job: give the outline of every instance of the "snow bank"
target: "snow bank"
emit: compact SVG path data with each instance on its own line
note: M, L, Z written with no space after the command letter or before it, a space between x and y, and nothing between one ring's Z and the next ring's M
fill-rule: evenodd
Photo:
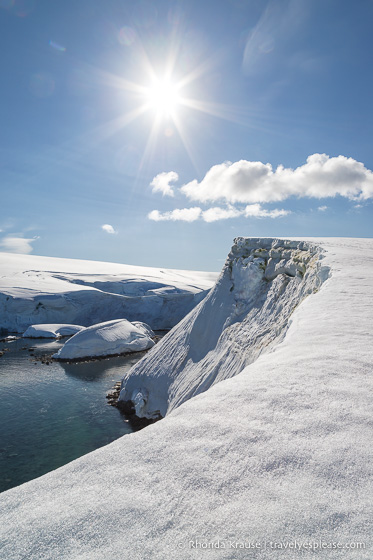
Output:
M0 253L0 328L13 332L24 332L31 324L68 323L89 326L108 320L125 318L131 321L142 321L149 324L153 329L169 329L179 322L195 305L203 299L215 281L217 274L204 272L171 270L89 261L43 257L5 253Z
M206 298L163 339L152 353L146 356L129 371L123 380L120 401L137 401L136 414L141 417L154 418L162 416L192 397L207 390L216 383L236 375L257 358L261 353L270 351L284 336L292 313L305 297L318 289L328 273L328 268L322 265L322 251L312 243L287 240L237 238L217 283Z
M110 356L130 352L142 351L152 347L155 344L147 332L152 332L147 325L141 324L140 329L125 319L105 322L83 329L67 341L52 358L59 360L71 360L92 357Z
M69 336L73 335L85 328L79 325L67 324L38 324L36 325L32 325L22 334L23 338L57 338Z
M8 560L103 560L131 559L156 560L248 560L292 560L315 557L324 560L372 560L372 395L373 241L368 239L311 240L325 249L323 264L331 268L331 278L294 310L285 338L272 351L261 355L238 375L220 383L180 406L162 420L139 432L128 435L51 473L0 495L0 538L2 542L1 558ZM300 551L294 549L295 542L304 546ZM259 547L249 549L250 542Z

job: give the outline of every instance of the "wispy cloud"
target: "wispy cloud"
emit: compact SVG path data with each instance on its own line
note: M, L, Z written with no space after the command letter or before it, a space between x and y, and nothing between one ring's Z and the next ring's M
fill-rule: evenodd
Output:
M305 2L302 0L273 0L268 2L257 24L251 31L248 37L244 51L243 58L243 69L247 74L259 71L270 57L272 63L276 62L277 66L283 66L287 58L287 51L286 46L293 41L302 29L302 24L306 18L307 11Z
M318 209L318 211L323 212L325 212L328 208L328 206L324 205L323 206L319 206Z
M15 234L9 234L0 240L0 249L5 252L10 252L22 254L30 254L33 250L32 243L36 241L38 238L37 236L32 238L26 238L19 236Z
M152 187L152 192L156 193L157 192L161 192L165 196L174 196L173 187L169 184L178 180L179 177L177 173L173 171L169 172L163 172L154 177L154 178L150 184L153 188Z
M113 227L113 226L109 224L105 224L101 226L101 229L107 233L111 234L115 234L117 233Z

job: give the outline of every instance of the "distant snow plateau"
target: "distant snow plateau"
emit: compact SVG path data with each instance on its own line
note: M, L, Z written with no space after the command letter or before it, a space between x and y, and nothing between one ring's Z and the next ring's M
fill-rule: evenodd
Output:
M23 333L32 324L68 323L88 326L115 319L124 319L148 323L152 329L169 329L179 322L193 307L203 299L216 280L217 273L162 269L92 261L87 261L5 253L0 253L0 330Z

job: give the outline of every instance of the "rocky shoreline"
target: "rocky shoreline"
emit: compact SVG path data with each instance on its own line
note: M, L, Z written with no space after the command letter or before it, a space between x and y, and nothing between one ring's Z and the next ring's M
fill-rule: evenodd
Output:
M107 401L108 405L112 406L117 408L134 430L137 431L157 421L162 418L152 419L142 418L138 417L135 413L135 409L131 401L119 401L119 397L121 389L121 382L119 381L115 383L115 384L112 390L106 396Z

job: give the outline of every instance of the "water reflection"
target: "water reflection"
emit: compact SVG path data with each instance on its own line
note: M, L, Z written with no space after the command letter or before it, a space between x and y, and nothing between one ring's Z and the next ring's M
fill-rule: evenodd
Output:
M123 376L144 354L117 357L98 361L71 364L44 360L59 349L64 342L30 339L20 339L12 342L0 342L0 351L4 352L0 359L0 492L11 488L55 469L134 430L116 408L108 405L106 395Z
M87 361L88 362L59 362L66 375L90 382L94 382L99 380L104 376L110 375L122 377L127 370L129 369L147 353L145 352L137 352L137 353L125 356L119 356L103 359Z

